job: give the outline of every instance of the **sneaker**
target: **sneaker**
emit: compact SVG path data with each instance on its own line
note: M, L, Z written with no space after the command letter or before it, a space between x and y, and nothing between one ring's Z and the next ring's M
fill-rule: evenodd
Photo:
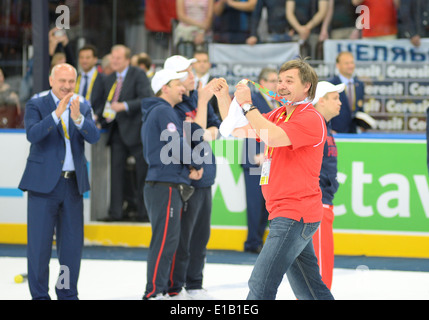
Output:
M192 290L187 290L187 293L189 297L189 299L194 300L214 300L214 298L206 292L208 291L204 289L190 289Z
M161 294L163 293L158 293L157 295L149 297L147 300L169 300L169 296L167 295Z
M186 290L182 290L177 294L173 295L169 295L169 299L172 300L191 300L190 296L184 291Z

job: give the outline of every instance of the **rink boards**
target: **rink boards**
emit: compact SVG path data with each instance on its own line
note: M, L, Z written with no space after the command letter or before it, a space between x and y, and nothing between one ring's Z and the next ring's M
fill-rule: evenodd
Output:
M334 200L335 208L334 233L335 253L339 255L356 255L429 258L429 193L426 154L426 139L424 135L363 134L361 135L337 135L335 138L338 149L338 179L340 186ZM242 250L247 233L246 222L246 208L244 178L241 167L242 141L237 139L216 140L212 145L217 163L217 177L213 189L212 229L208 248L215 249ZM29 145L22 130L0 130L0 147L4 156L0 160L0 243L11 243L26 244L26 206L27 194L17 189L27 158ZM105 223L95 222L90 211L94 208L90 191L84 196L85 242L90 244L134 246L149 246L151 234L150 223ZM92 165L90 148L86 149L90 171Z

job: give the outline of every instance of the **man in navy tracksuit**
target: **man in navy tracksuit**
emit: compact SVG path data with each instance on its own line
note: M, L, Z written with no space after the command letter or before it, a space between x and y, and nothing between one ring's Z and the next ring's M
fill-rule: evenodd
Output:
M327 129L327 139L324 146L324 152L320 175L320 187L322 192L323 214L322 220L318 229L313 236L313 242L314 250L318 260L319 268L322 280L329 289L331 289L334 265L333 219L334 221L333 202L334 196L338 189L339 185L337 179L337 149L335 141L331 131L331 120L340 114L341 106L342 102L340 96L346 86L342 84L335 85L325 81L320 81L317 86L315 98L312 103L326 121Z
M215 158L210 146L206 141L215 139L218 134L218 129L221 123L209 101L214 96L209 85L194 91L195 80L192 70L193 59L187 59L181 56L172 56L165 61L164 68L179 72L187 72L188 76L183 81L186 91L183 97L183 101L175 106L174 109L182 121L186 121L184 125L187 138L189 139L192 147L195 161L202 164L204 171L203 177L199 180L192 180L195 191L184 207L181 222L181 231L179 244L172 267L169 294L176 299L211 299L202 288L203 276L203 271L206 255L206 247L209 240L210 232L212 201L212 194L211 187L214 183L216 175L216 167ZM182 289L186 287L186 294Z
M147 284L143 299L163 299L168 289L168 283L171 264L179 242L180 234L180 220L184 201L181 196L180 189L184 186L190 187L191 179L200 179L203 171L200 164L193 163L190 146L183 137L183 125L177 114L173 109L176 104L181 102L185 89L180 79L184 77L186 73L179 74L170 70L161 70L156 73L152 80L152 89L156 93L156 97L142 99L143 123L141 133L144 148L143 152L148 168L144 190L145 202L152 228L152 237L149 250L147 264Z

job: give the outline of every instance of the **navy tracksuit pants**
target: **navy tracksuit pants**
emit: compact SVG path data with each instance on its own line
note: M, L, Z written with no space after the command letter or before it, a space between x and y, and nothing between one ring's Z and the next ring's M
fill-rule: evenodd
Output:
M209 240L210 234L212 199L211 187L204 187L202 188L196 188L192 196L186 203L183 210L181 222L181 228L179 245L172 263L169 293L173 295L179 293L184 286L187 290L202 289L203 275L203 270L206 258L206 247Z
M152 229L152 236L149 249L147 263L147 281L146 288L143 299L147 299L161 293L164 294L168 291L168 285L170 270L174 255L178 246L180 237L180 217L183 205L178 189L176 188L161 184L150 184L146 183L144 189L144 195L145 203Z

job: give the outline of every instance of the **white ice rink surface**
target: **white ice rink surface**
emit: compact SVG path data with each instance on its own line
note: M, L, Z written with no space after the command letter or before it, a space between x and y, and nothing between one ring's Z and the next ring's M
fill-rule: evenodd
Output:
M337 300L429 300L429 272L401 271L369 270L364 268L355 269L334 269L334 275L332 293ZM146 280L146 261L83 259L78 286L80 300L140 300L144 292ZM248 292L247 283L253 267L248 265L239 265L207 263L204 274L204 285L210 295L219 300L244 300ZM16 274L26 273L26 258L0 257L0 300L27 300L31 299L27 283L17 284L13 281ZM51 262L50 285L50 294L52 299L56 299L55 290L56 277L59 271L58 259L52 258ZM277 299L288 300L296 300L285 277L278 291Z

